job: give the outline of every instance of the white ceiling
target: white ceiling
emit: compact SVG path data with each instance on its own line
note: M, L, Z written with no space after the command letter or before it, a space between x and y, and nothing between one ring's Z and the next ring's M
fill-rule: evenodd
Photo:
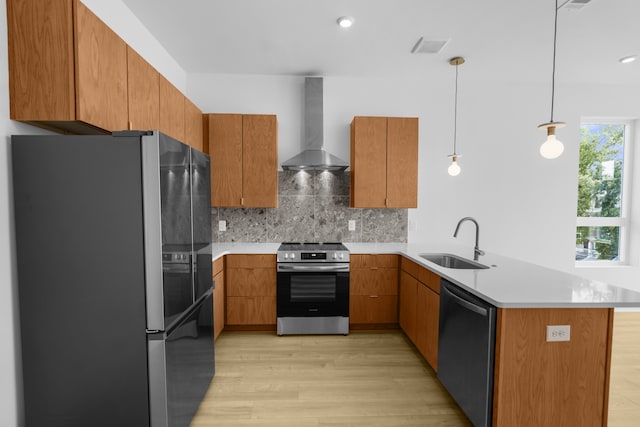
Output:
M501 79L532 81L550 81L553 40L554 0L122 0L187 72L210 73L345 76L388 76L438 78L445 72L452 73L447 59L460 55L466 58L465 79ZM627 66L617 63L620 57L640 53L640 0L593 0L579 12L560 8L558 25L557 77L559 81L640 84L640 60ZM427 39L450 40L439 54L411 55L410 50L422 35ZM356 18L353 27L347 30L337 27L336 19L344 14Z

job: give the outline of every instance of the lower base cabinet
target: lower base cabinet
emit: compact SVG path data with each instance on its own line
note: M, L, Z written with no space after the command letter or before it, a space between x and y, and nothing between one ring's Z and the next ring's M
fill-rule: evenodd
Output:
M416 315L417 305L417 294L418 280L407 272L404 269L400 274L399 299L399 323L401 328L411 341L415 344L416 340L416 325L417 319ZM403 259L402 265L405 266L405 260Z
M250 297L252 296L227 296L227 319L226 324L231 325L276 325L276 297L264 296Z
M393 324L397 323L398 303L397 295L350 295L350 308L349 319L351 324Z
M416 339L415 343L417 348L433 369L437 372L438 361L437 357L438 353L438 337L439 315L440 296L427 286L419 282L417 289L416 303L418 307L416 311Z
M509 426L535 427L540 426L606 426L608 421L609 383L614 310L610 308L546 308L506 309L498 308L496 331L493 420L493 425L498 427ZM546 342L546 325L571 325L570 342Z
M397 324L398 320L398 256L387 254L352 254L350 261L350 303L349 324L355 327L365 328L376 327L386 327Z
M215 283L214 296L213 302L214 306L214 340L217 339L224 328L225 318L225 291L224 268L224 257L216 259L213 263L213 279Z
M225 325L231 326L238 325L247 326L251 325L260 326L276 324L276 255L260 255L227 255L226 260L226 316Z
M434 370L437 370L438 337L439 317L439 285L440 277L434 273L403 257L401 262L400 285L399 323L402 329Z

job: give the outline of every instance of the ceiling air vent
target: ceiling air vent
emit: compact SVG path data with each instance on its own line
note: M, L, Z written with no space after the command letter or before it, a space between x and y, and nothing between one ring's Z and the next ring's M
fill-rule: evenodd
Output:
M427 53L432 54L439 53L442 48L448 43L448 40L425 40L424 37L420 37L420 38L415 44L411 51L412 54L416 54Z
M575 11L580 10L582 9L593 1L594 0L568 0L562 4L559 8L560 9L575 10Z

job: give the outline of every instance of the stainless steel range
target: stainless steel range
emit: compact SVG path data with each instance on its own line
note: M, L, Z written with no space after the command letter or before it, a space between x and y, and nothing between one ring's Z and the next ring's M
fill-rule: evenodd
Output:
M349 334L349 251L342 243L282 243L277 252L277 335L298 334Z

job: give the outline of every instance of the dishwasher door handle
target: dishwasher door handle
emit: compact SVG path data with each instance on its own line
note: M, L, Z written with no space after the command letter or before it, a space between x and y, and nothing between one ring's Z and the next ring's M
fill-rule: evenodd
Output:
M477 305L469 301L458 295L450 288L445 286L444 288L446 292L450 295L457 304L482 316L486 317L488 314L488 310L485 308Z

